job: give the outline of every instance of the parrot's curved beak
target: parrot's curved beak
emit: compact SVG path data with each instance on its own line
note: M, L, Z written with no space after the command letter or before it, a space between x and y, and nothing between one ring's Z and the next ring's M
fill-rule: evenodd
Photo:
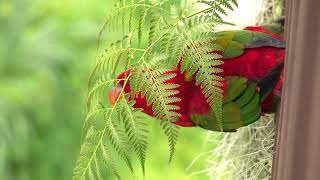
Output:
M112 106L114 106L117 101L118 100L122 90L122 86L119 84L115 87L114 85L112 88L109 92L108 94L109 98L109 101Z

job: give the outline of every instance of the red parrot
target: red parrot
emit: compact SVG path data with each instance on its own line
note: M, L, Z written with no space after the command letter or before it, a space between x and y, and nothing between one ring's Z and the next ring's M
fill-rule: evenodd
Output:
M222 122L223 131L230 132L236 131L239 128L250 124L258 120L262 114L273 112L273 103L275 100L275 96L279 96L282 84L282 75L285 56L285 43L283 37L276 33L278 29L274 26L267 26L263 27L255 26L247 27L243 30L233 31L223 31L218 33L221 37L215 42L224 48L224 52L212 52L222 54L223 64L218 66L224 71L218 75L224 77L221 88L224 92L222 112L223 117ZM216 131L221 131L219 124L216 120L211 108L207 102L200 86L197 86L194 78L187 72L181 73L181 64L182 58L176 70L167 71L166 74L176 74L176 76L168 80L166 83L173 83L181 85L177 89L181 92L175 96L182 100L174 104L181 108L176 111L182 115L175 123L180 126L190 127L195 126L199 126L206 129ZM134 108L142 108L144 113L154 116L152 105L148 106L146 99L140 95L134 98L136 102ZM123 88L123 82L117 87L112 89L109 93L109 99L112 105L119 96L122 87L125 93L132 92L129 83ZM130 71L122 73L116 78L123 79L131 72Z

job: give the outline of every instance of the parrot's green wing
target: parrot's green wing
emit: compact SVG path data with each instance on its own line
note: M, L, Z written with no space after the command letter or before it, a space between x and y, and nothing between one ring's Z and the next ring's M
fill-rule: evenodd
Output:
M260 93L257 89L257 83L249 81L245 78L241 77L227 77L226 79L228 82L228 87L226 96L224 98L224 102L222 110L223 118L222 122L222 126L223 131L227 132L231 132L235 131L239 128L250 124L256 121L260 118L261 114L261 97ZM217 122L213 113L209 113L208 115L191 115L191 119L194 123L203 128L214 131L221 131L221 129L218 122Z
M275 33L282 36L284 35L284 26L280 24L271 24L267 25L263 25L262 27L267 30L271 32Z
M228 59L240 56L243 54L246 48L255 48L267 46L272 47L280 48L284 48L285 47L285 43L284 41L265 33L259 32L254 32L247 30L239 30L237 31L223 31L218 33L218 37L220 38L215 42L224 48L223 60L224 59Z

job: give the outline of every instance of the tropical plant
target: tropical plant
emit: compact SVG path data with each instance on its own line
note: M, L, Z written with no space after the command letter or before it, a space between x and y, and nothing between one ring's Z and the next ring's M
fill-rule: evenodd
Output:
M96 179L102 179L101 164L105 164L107 168L121 180L121 177L114 162L114 150L126 164L133 173L132 154L136 154L140 162L143 174L145 170L146 153L148 141L148 129L140 110L133 107L135 101L130 98L140 94L145 97L155 113L156 118L160 120L160 124L168 138L170 149L169 162L173 158L178 137L178 127L172 123L181 115L174 111L180 108L171 104L181 100L174 96L179 93L176 89L178 84L167 84L163 83L177 74L162 73L176 68L181 61L182 71L187 71L195 75L197 84L201 87L217 119L221 123L222 90L218 87L222 78L216 74L222 70L216 67L224 62L216 59L222 58L219 54L207 53L223 49L214 42L219 38L213 27L222 24L230 24L222 19L227 10L232 10L237 4L236 0L184 0L180 2L165 0L136 0L126 1L122 0L118 2L108 15L99 36L96 64L89 78L89 91L87 99L87 116L84 123L82 145L79 159L74 170L74 179ZM121 81L131 86L132 94L127 94L122 90L115 104L111 106L106 99L107 92ZM117 41L109 43L104 50L99 50L103 33L121 30L123 35ZM116 72L128 71L130 68L131 72L125 79L117 79Z

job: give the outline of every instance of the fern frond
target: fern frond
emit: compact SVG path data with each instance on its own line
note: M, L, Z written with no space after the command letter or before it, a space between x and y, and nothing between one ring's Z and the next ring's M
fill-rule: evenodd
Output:
M84 122L81 135L82 135L81 142L83 143L85 139L85 137L87 134L88 129L93 126L92 125L91 120L95 118L96 116L100 114L104 114L107 109L103 107L98 103L97 102L96 107L89 107L93 109L89 112L88 112L84 121Z
M164 130L169 142L170 152L169 158L169 162L171 162L173 159L176 148L176 144L178 140L178 131L179 127L177 125L173 124L170 122L166 120L162 120L164 121L160 121L160 124Z
M164 66L163 62L165 62L170 58L169 55L165 54L157 53L153 53L155 54L151 54L150 57L147 58L148 60L149 67L152 69L155 69L161 67L160 69L166 69L167 65L165 64Z
M138 31L138 41L139 45L140 45L142 37L144 22L145 24L145 19L147 15L149 9L145 8L141 8L140 13L139 11L139 16Z
M134 48L131 47L132 37L132 33L129 33L129 34L123 37L122 39L110 44L104 51L97 60L96 64L95 64L94 68L89 77L89 88L92 88L92 83L93 85L94 81L99 81L99 79L112 79L115 73L115 69L117 69L120 63L120 61L124 59L126 63L130 63L131 57L135 55L134 54L138 52L143 51L142 49ZM109 70L106 74L106 69L110 70L111 72L110 74Z
M175 77L177 67L181 62L181 72L187 70L196 76L196 82L202 90L220 124L222 119L221 109L222 105L222 90L220 89L222 78L217 74L223 71L217 67L224 62L217 60L222 57L214 52L222 51L222 47L214 43L219 38L214 29L215 25L228 23L223 20L223 14L237 6L236 0L183 0L179 3L168 0L121 0L111 10L107 17L99 35L98 45L103 32L122 29L123 35L118 41L112 42L102 52L98 52L99 56L89 78L89 90L87 98L88 113L84 125L83 132L84 140L77 165L74 171L74 179L96 178L103 179L99 170L100 164L104 163L108 170L114 174L120 179L115 167L111 153L113 149L119 155L132 172L131 153L130 149L133 149L139 160L142 168L142 172L145 173L146 150L148 142L146 137L148 131L143 117L140 116L141 110L134 108L135 101L133 99L138 96L147 99L147 105L151 105L155 117L160 120L160 124L167 136L170 148L170 162L173 158L178 137L178 127L173 123L181 116L178 112L180 107L176 105L182 99L176 98L178 85L168 83L170 79ZM113 107L109 107L106 99L107 91L111 89L113 84L123 83L124 88L128 82L131 88L131 95L122 89L119 98ZM130 70L130 75L124 79L116 79L116 73ZM95 119L104 120L102 129L96 127L90 122ZM110 149L105 143L110 141ZM202 6L206 6L201 9L194 8Z
M107 123L106 133L111 142L111 143L115 150L118 154L125 162L129 168L132 173L133 173L133 166L131 161L130 152L130 146L129 141L128 141L124 131L119 127L119 124L117 124L117 121L110 121L105 123Z
M168 67L176 68L180 60L186 45L186 41L181 35L177 29L172 29L174 30L168 30L168 32L164 34L164 36L161 41L160 44L160 52L163 54L167 54L171 57L166 60L162 63L168 65Z
M156 39L157 28L159 27L159 24L163 17L157 12L153 12L153 10L150 15L151 16L150 20L150 24L149 37L148 45L151 45Z
M132 90L132 95L133 97L141 95L142 97L146 97L148 106L152 104L153 113L154 112L155 117L161 120L160 122L168 138L170 146L170 161L173 157L174 152L178 134L177 131L177 126L171 123L181 116L176 111L180 108L173 104L182 100L173 96L179 93L176 89L178 88L178 84L170 84L166 82L177 75L175 74L159 70L152 71L149 67L146 71L135 69L131 72L132 74L132 79L130 83Z
M99 167L94 163L98 163L97 160L97 153L98 147L102 145L99 140L99 135L100 137L102 133L101 131L97 131L94 127L91 127L88 131L85 139L84 142L81 147L80 153L80 157L79 157L73 172L73 180L81 180L86 179L87 175L90 179L95 179L95 176L99 176L101 175ZM113 158L111 156L107 156L108 160L106 164L108 169L115 174L118 174L114 164L111 162L113 162ZM107 148L104 148L104 153L108 155L109 151ZM95 168L95 172L97 172L96 174L100 174L98 175L94 175L93 171L94 166Z
M191 35L196 35L200 32L204 33L205 32L211 32L214 26L219 24L219 22L211 21L210 21L208 16L202 15L200 16L196 16L189 19L185 23L188 27L188 31L187 33ZM215 36L211 36L211 38L213 37Z
M76 164L76 166L74 169L73 176L73 180L78 180L76 179L82 180L80 179L85 179L86 171L87 171L89 167L90 160L88 157L88 153L89 155L93 153L92 150L92 141L94 140L97 133L95 129L94 128L90 128L88 132L84 142L81 147L80 154L80 155Z
M104 93L105 93L106 89L107 88L111 86L112 84L116 82L116 80L107 80L103 77L100 77L102 78L96 80L95 84L88 94L87 97L86 101L87 107L90 111L91 107L91 105L93 101L93 99L98 97ZM88 119L88 117L92 116L92 112L88 112L86 119Z
M234 6L238 8L238 4L236 0L200 0L199 2L207 5L210 8L207 8L204 12L205 15L209 17L221 23L228 23L224 21L223 20L222 15L227 15L227 10L233 11L234 10Z
M184 32L185 36L189 41L191 46L185 53L184 58L182 62L181 71L183 72L187 70L192 74L196 74L196 84L200 86L202 90L208 103L211 107L216 117L222 131L223 131L222 126L222 114L223 90L221 89L223 78L217 75L218 73L222 72L222 69L216 67L224 63L219 59L223 57L219 54L209 53L209 52L213 51L212 46L209 47L204 45L198 46L196 42L195 42L189 37L188 33Z
M138 109L133 108L133 106L135 102L129 100L129 94L126 94L124 97L119 100L117 109L120 115L121 119L124 124L127 135L129 138L129 142L132 146L138 157L139 158L143 174L144 176L145 172L145 163L147 144L147 136L148 130L147 132L146 126L145 119L144 119L136 114L140 112Z
M102 158L102 160L104 164L107 168L107 170L116 176L117 178L121 180L121 178L118 172L114 167L115 167L115 163L113 159L112 154L111 154L106 146L102 144L100 144L99 147L100 151L99 151Z
M100 168L99 161L96 155L94 158L95 172L96 176L99 180L103 180L102 176L100 172Z
M101 33L102 32L106 29L114 29L118 30L121 26L124 33L126 25L124 20L127 16L129 20L128 22L128 26L127 26L129 31L136 30L138 30L138 37L141 37L142 34L141 34L144 28L145 18L149 16L150 13L149 10L156 11L154 10L160 11L164 11L163 7L162 9L163 2L159 1L158 2L150 1L152 2L137 0L133 0L129 1L123 1L119 3L117 3L107 16L105 22L105 23L101 29ZM136 27L134 27L132 22L134 19L134 17L138 17L138 22ZM118 21L119 17L122 17L122 21ZM122 23L117 23L117 22L121 22Z

